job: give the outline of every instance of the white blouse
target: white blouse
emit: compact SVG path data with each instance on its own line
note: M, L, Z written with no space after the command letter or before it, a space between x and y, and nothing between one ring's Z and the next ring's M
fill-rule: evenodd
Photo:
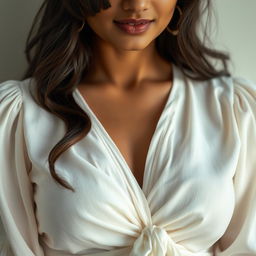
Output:
M91 118L92 127L88 135L61 155L56 164L56 172L74 188L76 193L64 188L53 179L49 172L48 157L50 151L65 133L65 126L62 120L38 106L34 101L30 93L35 93L33 79L18 81L11 80L0 84L0 213L2 222L0 248L0 256L196 256L247 256L256 254L256 84L249 80L239 77L220 77L201 82L195 81L184 76L174 64L174 82L167 101L152 138L147 156L142 189L139 185L124 158L115 144L77 89L73 93L74 99Z

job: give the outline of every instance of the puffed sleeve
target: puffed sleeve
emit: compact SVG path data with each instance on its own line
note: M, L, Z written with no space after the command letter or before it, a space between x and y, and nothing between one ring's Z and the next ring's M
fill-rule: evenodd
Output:
M31 164L28 158L24 140L23 125L23 103L22 90L19 81L6 81L0 85L0 218L0 256L43 256L44 254L38 240L38 236L36 219L34 215L33 194L32 185L29 179L29 173Z
M233 107L234 112L232 113L236 121L238 131L241 145L239 157L237 165L233 179L235 199L235 207L231 221L225 233L217 243L216 250L214 255L219 256L256 256L256 83L250 80L240 77L235 77L232 79L234 96Z

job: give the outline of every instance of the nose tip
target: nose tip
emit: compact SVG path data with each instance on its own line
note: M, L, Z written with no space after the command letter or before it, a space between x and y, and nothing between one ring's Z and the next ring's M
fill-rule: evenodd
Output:
M123 9L127 11L131 11L136 12L144 11L148 9L148 5L147 0L131 0L127 1L123 1Z

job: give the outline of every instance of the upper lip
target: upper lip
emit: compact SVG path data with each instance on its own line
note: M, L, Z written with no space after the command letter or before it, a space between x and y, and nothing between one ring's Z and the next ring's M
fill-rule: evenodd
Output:
M150 22L154 20L144 19L123 19L121 20L116 20L113 22L124 23L135 23L135 24L143 22Z

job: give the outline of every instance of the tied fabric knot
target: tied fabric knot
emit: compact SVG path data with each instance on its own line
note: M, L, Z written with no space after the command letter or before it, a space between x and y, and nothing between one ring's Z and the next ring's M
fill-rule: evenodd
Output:
M132 250L129 255L130 256L171 256L175 254L174 249L170 248L171 245L171 248L173 243L172 241L165 230L155 225L151 226L146 226L142 231L140 235L136 240L134 243Z

